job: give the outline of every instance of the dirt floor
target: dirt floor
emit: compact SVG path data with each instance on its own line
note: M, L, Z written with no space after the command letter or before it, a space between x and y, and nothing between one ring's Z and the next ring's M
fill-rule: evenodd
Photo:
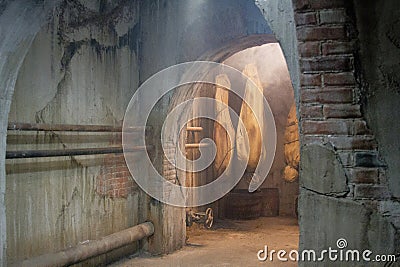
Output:
M297 220L293 218L277 217L263 217L255 220L241 221L220 221L215 224L211 230L202 229L198 227L191 227L188 231L189 238L185 247L174 253L158 257L153 257L146 255L139 255L131 257L110 265L114 267L131 266L151 267L156 266L237 266L243 267L252 266L297 266L297 262L279 262L275 253L273 262L268 261L262 262L257 259L257 252L263 249L266 244L269 250L286 250L289 254L290 250L298 248L299 237Z

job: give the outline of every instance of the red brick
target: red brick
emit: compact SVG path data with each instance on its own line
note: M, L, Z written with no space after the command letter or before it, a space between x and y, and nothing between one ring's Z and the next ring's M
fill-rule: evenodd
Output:
M118 162L113 158L115 157L106 157L104 160L104 164L108 165L112 165L116 163L114 162Z
M112 184L111 188L115 190L117 189L121 189L124 188L124 184L122 183L114 183L116 184Z
M120 184L124 182L125 180L123 176L119 177L116 176L116 178L114 178L111 180L111 184Z
M377 151L358 151L354 153L354 160L355 166L362 167L369 167L367 168L376 167L386 167L386 164L380 159L378 154Z
M106 183L110 181L110 180L114 178L113 173L105 173L107 174L103 174L103 178Z
M320 56L321 52L320 51L320 42L302 42L304 43L300 43L299 42L298 49L300 56L301 57L305 58L306 57L311 57Z
M114 176L118 178L125 177L130 177L130 172L128 171L123 171L114 173L116 175Z
M111 197L119 197L118 191L120 190L118 189L115 189L108 191L108 195Z
M133 188L133 182L131 181L125 181L123 185L123 188Z
M372 199L386 199L390 198L390 194L388 188L384 186L370 185L360 184L355 186L354 193L354 197L357 199L365 199L363 198Z
M320 57L322 58L312 59L301 59L300 62L300 67L302 72L323 71L333 71L331 72L339 71L344 72L342 71L347 71L352 70L352 65L351 58L349 57Z
M320 105L312 106L302 105L300 108L300 116L303 118L321 118L323 117L322 106Z
M118 160L124 161L125 159L124 155L122 154L114 154L113 157Z
M354 136L353 138L352 145L353 149L366 150L375 150L377 147L377 143L374 137L372 136Z
M353 90L348 88L343 89L335 88L335 89L313 90L312 89L306 90L308 89L301 90L301 101L305 103L323 103L321 104L328 103L349 103L353 101Z
M303 27L297 28L297 36L299 41L310 41L331 40L345 40L347 37L347 32L345 28L344 27L340 27L334 26L335 27L319 26L315 27L311 26L309 27Z
M302 74L301 77L300 82L302 86L320 86L322 85L322 81L321 76L320 74Z
M337 24L344 23L347 21L347 17L346 13L344 9L336 9L332 10L323 10L319 12L319 21L320 25L329 24Z
M327 118L357 118L361 117L360 105L344 104L336 104L334 105L324 105L323 109L323 113L326 119Z
M355 85L355 80L354 76L352 72L343 72L339 73L327 73L323 75L324 79L324 85L334 86L338 86L343 85L343 86L350 85Z
M295 10L301 10L310 9L310 0L292 0L293 4L294 11Z
M374 184L378 183L379 174L379 170L376 168L350 168L349 170L348 168L349 180L350 182L358 184L360 183L369 184Z
M350 121L337 120L327 121L313 121L307 120L302 122L302 129L304 134L308 134L327 135L331 134L332 135L347 135L351 134L353 126L353 123Z
M373 150L377 148L377 144L375 139L371 136L329 136L328 139L333 145L335 147L340 150Z
M116 195L116 197L122 197L124 198L128 196L128 195L131 191L130 189L124 188L123 189L119 189Z
M324 138L320 136L310 135L301 135L301 143L304 144L323 144L325 143Z
M129 170L126 165L122 165L124 166L118 166L113 169L114 172L129 172Z
M322 45L322 54L325 55L329 55L346 54L350 54L353 52L353 48L350 42L328 42L323 44Z
M303 25L315 25L317 22L316 12L310 12L308 13L296 13L295 16L296 25L298 26Z
M131 175L125 163L123 155L109 155L102 160L104 164L101 168L100 175L97 176L96 187L96 192L101 195L110 197L115 198L122 197L126 197L129 192L132 191L133 183L130 179Z
M295 10L320 9L339 8L340 8L345 6L346 0L293 0L293 5Z

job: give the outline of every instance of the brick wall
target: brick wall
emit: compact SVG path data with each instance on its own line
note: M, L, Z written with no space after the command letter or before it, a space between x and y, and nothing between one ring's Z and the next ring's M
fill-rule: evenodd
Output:
M126 165L125 160L123 154L111 154L106 156L103 160L103 164L101 167L100 173L96 179L96 191L99 195L106 196L113 198L124 198L131 194L136 187L134 182Z
M100 173L96 176L96 193L102 196L105 196L113 198L125 198L135 190L138 188L132 177L126 164L125 159L123 154L110 154L104 156L102 165L100 169ZM122 141L122 135L118 134L119 135L113 137L110 143L110 146L116 146L121 145Z
M386 199L390 198L385 178L385 166L380 159L376 139L368 128L357 99L357 85L355 77L354 56L355 45L354 24L347 13L348 0L293 0L297 35L301 77L300 78L300 107L299 111L303 146L312 143L330 144L338 153L348 176L349 193L346 197L361 200Z

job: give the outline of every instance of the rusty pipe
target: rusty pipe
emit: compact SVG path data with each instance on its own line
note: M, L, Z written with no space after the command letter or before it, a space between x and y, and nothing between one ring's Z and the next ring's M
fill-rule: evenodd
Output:
M31 123L9 122L7 129L13 131L54 131L77 132L122 132L122 126L98 125L82 125L60 124L53 124ZM124 129L127 132L139 132L144 129L149 131L152 127L147 126L145 127L128 127Z
M90 155L109 154L120 154L124 152L133 152L140 151L148 149L153 149L153 146L150 145L146 146L138 146L124 149L121 147L94 148L67 149L57 150L28 150L10 151L6 151L6 159L15 159L28 158L51 157L74 156Z
M128 245L133 242L137 241L150 236L154 234L154 226L152 222L146 222L135 226L113 234L109 235L98 240L90 241L84 244L80 244L76 246L63 251L46 254L11 265L14 266L41 267L54 266L67 266L81 262L91 258L108 252L115 249Z
M210 145L211 144L203 143L193 143L189 144L185 144L185 148L188 149L194 149L204 147L209 147Z
M187 127L186 130L188 131L195 132L199 132L203 131L203 127L197 127L191 126L193 127Z

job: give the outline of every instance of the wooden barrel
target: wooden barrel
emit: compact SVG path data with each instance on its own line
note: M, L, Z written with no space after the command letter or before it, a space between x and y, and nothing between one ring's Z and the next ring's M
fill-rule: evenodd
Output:
M249 193L248 190L242 189L244 190L236 190L229 193L227 195L224 202L225 204L225 208L224 212L225 218L232 219L241 219L246 220L251 219L255 219L261 216L261 214L263 203L263 196L261 192Z

